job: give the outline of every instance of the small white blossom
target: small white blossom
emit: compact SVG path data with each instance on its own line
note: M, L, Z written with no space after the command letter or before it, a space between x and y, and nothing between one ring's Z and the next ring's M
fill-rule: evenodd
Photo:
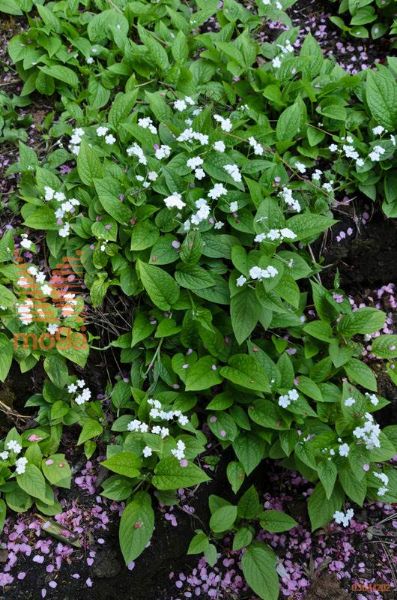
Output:
M105 143L108 145L112 145L116 142L116 138L111 134L105 136Z
M142 453L145 458L152 456L153 452L152 448L148 446L145 446Z
M98 137L103 137L108 133L109 129L108 127L103 126L99 126L96 131Z
M241 287L246 283L247 279L247 278L242 275L241 275L237 278L236 283L236 285L239 287Z
M230 132L232 129L232 123L230 119L228 118L224 118L220 115L216 114L214 116L214 120L221 124L221 129L226 132Z
M213 145L213 147L217 152L224 153L226 148L226 147L223 141L216 141Z
M25 473L26 467L26 466L28 463L28 459L24 457L20 457L22 458L17 459L15 463L16 474L19 475Z
M179 209L179 210L183 209L186 205L186 204L182 199L182 197L180 193L174 192L172 195L164 199L165 204L168 209L175 208Z
M348 527L354 515L354 510L352 509L348 509L345 514L341 511L335 511L333 517L336 523L339 524L343 525L343 527Z

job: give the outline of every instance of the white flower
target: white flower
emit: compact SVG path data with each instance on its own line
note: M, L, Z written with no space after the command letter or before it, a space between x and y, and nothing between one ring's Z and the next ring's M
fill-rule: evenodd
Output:
M238 202L236 201L234 201L230 203L230 211L234 213L236 213L238 210Z
M69 384L67 388L68 392L71 393L75 393L77 390L78 389L76 384Z
M376 135L380 136L382 133L386 132L386 130L383 126L379 125L372 129L373 134Z
M223 166L224 169L231 177L236 183L240 183L242 180L241 174L237 165L235 164L228 164Z
M108 145L112 145L116 142L116 138L111 134L107 135L106 135L105 139L105 143Z
M214 225L214 229L219 230L223 228L224 227L224 223L221 221L217 221Z
M350 449L348 444L346 443L339 445L339 453L341 457L347 457L349 453Z
M354 405L356 401L354 398L350 397L346 399L345 398L344 404L345 406L350 407Z
M352 509L348 509L345 514L341 511L335 511L333 517L336 523L339 524L343 525L343 527L348 527L348 526L354 515L354 510Z
M64 238L69 236L70 232L70 225L69 223L65 223L63 227L59 230L59 235Z
M195 178L199 180L201 180L206 177L204 176L206 175L204 170L200 168L195 170Z
M215 143L214 141L213 147L217 152L224 153L226 148L226 147L223 141L216 141Z
M281 396L280 396L278 401L278 405L283 408L287 408L290 405L291 401L287 395L283 395Z
M181 460L185 458L185 454L184 452L186 448L185 444L182 440L178 440L177 444L177 448L171 450L171 454L177 458L179 460Z
M47 330L51 335L55 335L58 330L58 326L55 324L49 324L47 328Z
M283 199L286 204L297 212L301 212L301 207L299 202L295 199L294 199L292 195L292 191L288 188L287 187L283 187L282 192L281 190L280 195Z
M373 406L377 406L379 404L379 400L375 394L373 394L365 393L366 396L370 401Z
M358 158L356 161L356 165L357 167L361 167L364 166L365 162L362 158Z
M260 281L264 279L273 278L278 274L278 273L277 269L271 266L270 266L265 269L263 269L258 266L255 266L251 268L249 272L251 279Z
M157 134L157 130L153 123L152 119L150 117L146 117L144 118L140 118L138 121L138 126L145 129L149 129L155 136Z
M34 243L30 240L28 238L26 234L23 234L22 237L22 241L21 239L20 245L24 248L28 250L30 250L33 244Z
M20 457L22 458L17 459L15 463L16 473L19 475L25 473L26 467L26 466L28 463L28 459L24 457Z
M275 69L279 69L281 66L281 60L279 56L276 56L272 61L272 65Z
M220 115L216 114L214 116L214 120L220 123L222 131L229 132L232 130L232 123L230 119L228 118L224 118Z
M97 128L96 132L99 137L103 137L108 133L109 129L110 128L103 126L101 126Z
M227 194L227 190L222 183L216 183L212 189L208 192L208 196L212 199L215 200L222 196Z
M147 446L145 446L142 453L145 458L152 456L153 451L151 447Z
M304 164L300 162L296 162L294 166L300 173L304 174L306 171L307 170L305 165Z
M385 149L382 147L377 145L377 146L374 147L371 153L369 153L369 157L372 162L379 162L381 158L381 156L385 153Z
M189 423L189 419L185 415L181 415L178 419L179 424L183 426L187 425Z
M54 197L54 193L55 193L53 189L48 186L46 186L44 187L45 195L45 200L49 201L53 199Z
M329 150L332 152L337 152L338 148L338 146L334 143L329 146Z
M76 383L79 388L84 388L86 384L85 385L85 380L81 379L79 380L77 380ZM68 300L70 299L69 297Z
M16 454L18 454L21 452L22 448L22 446L15 440L11 440L7 442L6 447L8 450L12 451Z
M183 112L185 109L186 111L187 106L186 102L183 100L176 100L173 105L176 110L180 112Z
M183 209L186 205L186 204L182 199L182 198L181 194L174 192L172 195L164 199L165 204L168 209L175 208L179 209L179 210Z
M203 160L200 156L196 156L198 157L193 157L187 160L187 166L193 170L202 165L204 161Z
M158 160L162 160L163 158L167 158L170 156L171 152L171 148L167 145L161 145L160 147L155 150L155 155Z
M363 440L365 445L368 450L372 450L375 448L379 448L381 444L379 438L381 432L379 424L376 423L373 417L370 413L365 413L365 420L363 427L358 427L353 430L353 436L359 439Z
M45 296L50 296L52 292L52 288L47 284L41 286L41 290Z
M328 192L331 193L333 190L332 184L328 182L327 182L323 184L322 187L324 189Z
M131 421L130 421L127 426L128 431L133 432L139 431L140 426L142 422L136 419L135 419Z
M127 149L127 155L130 156L135 156L137 157L140 164L147 165L147 160L142 149L138 144L134 143L133 145L128 148Z
M236 285L239 287L241 287L246 283L247 279L242 275L241 275L237 278L236 283Z
M254 152L255 155L262 156L264 152L264 150L261 144L258 143L255 138L251 136L251 137L248 138L249 145L253 148Z
M9 456L9 452L5 451L1 451L3 452L0 452L0 459L5 460L7 460Z
M356 160L359 158L359 154L358 153L353 146L349 145L343 145L343 147L342 147L346 157L349 158Z
M148 179L151 181L156 181L158 177L158 173L154 171L149 171L147 175Z

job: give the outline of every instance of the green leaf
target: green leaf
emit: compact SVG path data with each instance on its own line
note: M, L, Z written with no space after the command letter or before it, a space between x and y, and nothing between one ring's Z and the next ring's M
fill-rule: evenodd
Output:
M235 461L230 461L227 466L227 477L233 491L236 494L244 481L245 477L244 468L239 462Z
M71 69L67 67L57 64L59 65L47 66L39 66L40 70L47 75L64 83L73 88L77 88L79 84L79 80L75 72Z
M116 473L127 477L134 478L139 476L140 472L141 460L134 453L127 451L123 451L113 455L109 458L101 463L105 467L110 470Z
M376 378L372 370L366 364L359 360L353 358L347 363L344 366L345 371L351 382L356 383L372 391L377 392L377 383Z
M259 496L257 491L254 486L252 486L243 494L238 503L238 514L239 518L251 520L252 519L256 519L262 511L262 507L259 500Z
M221 375L236 385L257 391L270 392L270 387L268 378L255 358L244 354L235 354L229 361L229 366L223 367L220 371Z
M203 532L199 530L192 539L189 545L187 552L188 555L197 554L203 553L207 548L209 544L209 540L207 535Z
M396 358L397 356L397 335L382 335L372 340L371 345L371 352L375 355L381 358L387 359Z
M0 534L2 533L6 517L6 504L3 499L0 499ZM1 4L0 6L0 11L1 9Z
M127 224L132 217L132 213L129 207L122 202L117 195L117 188L112 178L110 177L106 177L102 179L95 179L94 182L95 189L98 195L99 200L104 210L118 222L122 224Z
M83 139L80 146L80 150L77 159L77 167L78 173L83 183L87 185L92 185L95 179L100 178L103 173L103 168L97 152L85 139Z
M155 244L159 237L160 233L158 229L154 224L147 220L145 220L136 224L132 229L130 249L133 251L140 251L151 247Z
M46 485L44 477L42 473L38 467L32 464L27 464L24 474L17 475L16 480L20 488L25 492L31 496L40 500L46 503L48 499L46 495Z
M150 495L146 492L138 492L124 510L121 517L119 531L119 538L120 546L125 562L127 565L138 557L143 552L150 540L154 529L154 513L152 507Z
M103 427L98 421L94 419L89 418L84 421L83 426L78 439L77 444L78 445L82 444L88 440L98 436L103 432Z
M186 391L192 391L205 390L222 382L222 377L220 376L220 372L218 368L214 369L211 367L216 366L216 361L212 356L208 355L200 359L192 365L186 370L186 380L185 378Z
M71 483L71 470L64 454L54 454L43 460L41 465L43 473L47 480L53 485L63 488L70 489Z
M201 469L191 462L185 467L181 467L178 460L174 456L160 460L155 469L155 475L153 478L152 482L155 487L160 490L174 490L185 487L191 487L209 481L209 477Z
M0 332L0 381L4 382L8 374L11 367L13 355L13 348L11 340L4 334Z
M23 13L19 5L19 3L14 0L0 0L0 13L4 13L16 16L20 16L24 14Z
M243 527L238 530L234 536L233 543L233 551L239 550L247 546L252 542L253 536L252 531L247 527Z
M261 315L262 310L256 295L255 290L247 287L240 292L232 296L230 305L232 326L237 342L241 345L250 335L254 329Z
M217 533L228 531L232 528L235 521L237 517L237 506L228 505L219 508L213 513L210 519L210 523L209 523L211 530Z
M251 589L263 600L277 600L279 596L279 582L276 570L276 558L272 551L265 545L255 542L249 546L243 555L241 565L244 576Z
M57 344L57 351L59 354L83 368L85 367L88 357L89 351L89 347L86 336L83 334L69 330L67 334L68 339L66 341L62 336L60 339L63 343L61 348L61 342Z
M264 442L260 437L252 433L246 432L241 432L239 436L234 440L233 447L235 454L242 465L247 476L258 466L264 456Z
M121 123L127 119L131 112L135 104L139 90L135 90L127 93L121 93L117 94L114 100L110 109L108 117L108 121L111 126L115 132L118 132Z
M261 514L260 523L263 528L268 531L276 533L288 531L299 524L290 516L283 512L276 510L266 510Z
M296 241L306 241L317 237L321 233L325 231L334 224L337 222L335 220L325 216L307 212L306 213L295 215L288 220L286 226L293 231L297 236Z
M301 130L302 125L306 117L306 110L305 105L299 97L295 103L285 109L281 114L277 122L276 131L277 141L289 141L294 139Z
M143 285L153 303L162 310L169 310L172 305L176 303L179 297L179 287L173 278L167 272L160 268L143 262L138 259L137 264L138 271Z
M384 326L386 315L383 311L378 310L374 308L363 308L342 317L338 324L338 331L345 337L351 337L357 334L370 334L380 330Z
M324 488L321 483L318 483L315 488L308 501L308 511L313 531L325 525L332 519L335 512L341 508L343 500L343 495L337 487L335 488L334 492L328 500Z
M393 75L384 68L380 71L368 70L365 88L366 99L372 115L377 123L383 126L390 131L394 131L397 125L397 84L392 76Z
M337 468L335 464L331 461L325 460L327 461L321 462L317 465L317 471L321 482L325 491L327 500L331 497L333 491L337 476Z

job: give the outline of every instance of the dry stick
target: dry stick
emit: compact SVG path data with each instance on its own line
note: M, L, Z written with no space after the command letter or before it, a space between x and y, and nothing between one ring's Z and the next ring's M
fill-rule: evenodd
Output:
M4 402L0 401L0 411L1 411L8 415L18 418L22 419L27 420L31 419L33 417L30 415L23 415L12 409L6 404Z

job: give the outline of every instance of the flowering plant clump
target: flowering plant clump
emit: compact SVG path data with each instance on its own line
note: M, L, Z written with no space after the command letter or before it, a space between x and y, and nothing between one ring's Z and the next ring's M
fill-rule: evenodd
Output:
M67 465L58 451L64 426L79 425L78 443L90 459L99 444L106 444L104 497L127 502L120 521L120 545L127 565L145 550L155 528L154 497L163 505L177 504L179 489L207 484L220 457L208 448L209 436L232 455L226 471L233 501L211 495L209 527L196 533L188 553L203 553L210 564L216 563L218 541L229 531L235 550L244 550L241 566L248 584L262 599L277 599L279 591L275 552L255 534L261 529L281 533L297 525L293 518L279 511L263 511L255 486L247 487L247 479L266 457L300 473L315 489L306 502L313 531L333 520L346 527L354 516L346 501L362 506L365 499L397 503L397 472L388 461L397 454L397 426L379 427L374 414L389 403L379 393L375 374L363 358L366 340L384 327L386 314L376 308L353 308L335 279L335 289L324 288L312 244L336 223L334 212L341 191L363 192L392 216L396 206L393 167L396 163L397 93L395 63L352 77L324 56L310 34L295 54L296 29L287 28L273 43L258 44L254 33L264 17L291 24L284 11L294 2L259 2L251 12L233 0L186 3L168 0L155 3L121 3L93 14L59 2L41 6L29 29L10 42L10 53L25 81L23 92L60 93L57 118L49 118L45 137L53 151L43 157L21 142L19 161L7 171L19 174L18 196L13 199L23 225L6 233L0 242L0 317L5 333L0 333L0 380L6 379L14 356L25 371L34 366L42 355L36 348L12 348L9 337L19 331L56 333L69 325L75 342L81 334L84 302L96 310L114 296L132 299L129 330L94 348L116 352L129 377L107 383L106 397L97 397L83 377L69 374L68 362L82 370L89 359L89 346L42 348L46 378L42 392L29 398L27 406L37 408L38 429L19 436L15 431L4 441L1 493L12 511L33 504L45 514L56 514L58 506L48 483L68 487ZM33 318L34 301L26 296L17 304L14 292L37 286L50 308L55 293L45 272L79 251L84 295L63 289L64 306L52 309L60 322L36 324ZM397 356L395 336L379 335L372 344L373 355L393 361ZM29 263L26 274L17 274L14 246L21 247ZM198 30L214 14L223 26L223 32ZM73 49L64 51L65 37Z
M338 9L338 14L344 16L347 14L350 21L347 25L343 18L337 16L333 16L329 19L343 31L357 38L369 38L376 39L389 34L394 35L396 34L394 17L395 18L397 9L396 0L330 0L335 4L339 4Z

